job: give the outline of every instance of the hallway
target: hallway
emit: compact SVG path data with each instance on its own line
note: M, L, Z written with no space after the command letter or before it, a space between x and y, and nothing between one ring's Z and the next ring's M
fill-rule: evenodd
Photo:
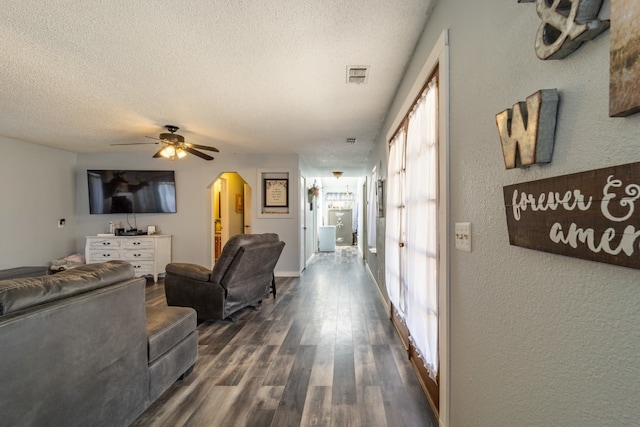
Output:
M332 253L318 253L300 278L278 278L278 297L265 299L257 311L249 309L238 313L235 322L206 322L199 324L199 354L194 371L186 380L177 382L132 425L139 426L348 426L437 426L436 422L396 333L392 326L356 247L345 246ZM162 281L157 284L147 283L147 304L166 304Z

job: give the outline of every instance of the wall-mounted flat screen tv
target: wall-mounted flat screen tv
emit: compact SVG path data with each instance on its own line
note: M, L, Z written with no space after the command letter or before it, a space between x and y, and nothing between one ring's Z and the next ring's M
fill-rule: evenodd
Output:
M174 171L130 170L87 170L90 214L145 213L176 213L176 192Z

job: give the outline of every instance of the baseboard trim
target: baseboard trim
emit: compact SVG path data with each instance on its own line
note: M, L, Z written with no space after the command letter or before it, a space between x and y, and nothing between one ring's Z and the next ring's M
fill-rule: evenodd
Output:
M380 287L375 278L375 277L369 267L369 263L365 263L366 271L368 272L372 282L376 289L380 300L382 303L384 307L386 312L389 312L390 308L388 303L380 288Z
M274 274L277 277L300 277L300 272L290 271L275 271Z

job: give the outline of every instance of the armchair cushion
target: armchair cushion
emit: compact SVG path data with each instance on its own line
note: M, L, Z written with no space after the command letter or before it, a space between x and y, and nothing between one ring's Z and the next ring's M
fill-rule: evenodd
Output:
M226 274L229 267L234 260L240 248L250 244L258 244L279 241L279 236L274 233L266 233L262 234L244 234L234 236L227 241L218 260L217 260L211 273L210 282L222 283L224 275Z
M197 281L210 281L211 273L211 269L199 265L188 263L171 263L166 266L165 272L175 274L185 277L190 278Z

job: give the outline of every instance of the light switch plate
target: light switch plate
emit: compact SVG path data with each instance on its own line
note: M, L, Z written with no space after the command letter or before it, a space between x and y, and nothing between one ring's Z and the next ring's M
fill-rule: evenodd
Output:
M471 252L471 225L468 221L463 223L455 223L455 245L456 249L464 251Z

